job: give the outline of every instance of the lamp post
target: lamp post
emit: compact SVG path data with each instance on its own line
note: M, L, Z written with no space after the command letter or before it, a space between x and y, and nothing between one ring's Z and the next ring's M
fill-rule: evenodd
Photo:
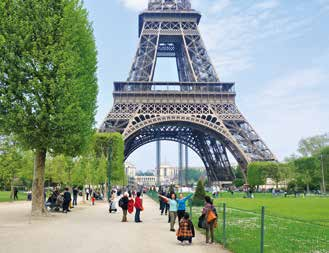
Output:
M322 173L322 177L323 191L325 195L326 193L326 187L325 180L324 169L324 165L323 156L325 155L321 154L321 163Z

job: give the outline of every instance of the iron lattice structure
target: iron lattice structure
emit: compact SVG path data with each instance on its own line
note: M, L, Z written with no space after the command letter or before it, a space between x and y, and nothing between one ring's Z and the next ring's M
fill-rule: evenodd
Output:
M209 181L228 181L234 178L228 157L227 150L234 156L245 173L249 162L256 161L267 161L276 160L273 154L238 109L236 105L234 83L221 83L208 54L198 28L201 17L200 13L192 9L189 0L150 0L147 9L139 15L139 45L127 81L114 83L114 105L101 127L100 132L112 132L116 131L122 133L125 139L125 158L145 144L159 140L168 140L185 144L197 153L205 164ZM153 77L158 57L176 57L179 82L154 82Z

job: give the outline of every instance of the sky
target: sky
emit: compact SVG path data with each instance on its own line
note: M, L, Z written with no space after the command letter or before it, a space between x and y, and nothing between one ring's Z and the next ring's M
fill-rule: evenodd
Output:
M329 21L329 0L192 0L192 7L202 13L200 29L211 58L222 82L235 82L237 95L236 101L240 110L273 152L281 160L296 152L299 139L329 132ZM148 0L84 0L84 4L89 13L89 18L92 23L98 52L98 73L99 93L98 98L97 127L101 124L113 105L112 92L113 82L126 80L137 48L138 36L138 14L147 7ZM155 142L140 148L127 159L141 170L150 170L155 168ZM172 81L177 79L177 70L174 62L167 59L161 59L156 69L155 80ZM164 142L162 146L162 163L177 165L178 148L176 143ZM202 161L190 150L190 166L202 166Z

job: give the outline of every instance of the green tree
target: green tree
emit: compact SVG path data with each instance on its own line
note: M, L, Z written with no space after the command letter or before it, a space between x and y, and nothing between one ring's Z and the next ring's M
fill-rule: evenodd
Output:
M109 191L112 185L122 185L126 184L127 180L125 175L124 164L124 141L122 135L119 133L97 133L95 136L95 151L97 158L101 158L102 156L107 158L107 168L106 175L111 181L107 180L107 187Z
M248 174L247 172L248 183L252 188L257 187L257 188L261 185L265 185L266 183L266 179L268 174L267 170L268 166L267 162L253 162L248 165Z
M187 170L187 178L189 183L193 183L198 182L198 181L203 174L204 173L200 170L198 169L194 169L192 168Z
M32 207L32 215L42 215L45 211L43 193L46 155L49 151L55 154L65 154L73 157L79 154L85 147L93 133L93 129L97 94L96 65L96 49L92 29L87 17L87 13L79 0L2 0L0 4L1 18L0 23L0 124L2 131L8 134L14 134L25 147L35 152L35 158Z
M195 205L200 206L204 204L204 201L206 194L203 182L201 181L203 180L199 180L197 186L195 193L193 197L193 205Z
M312 156L319 152L320 152L321 149L327 146L329 146L329 133L325 133L327 134L318 135L304 139L302 139L299 143L298 148L298 152L303 156Z
M298 159L294 162L296 169L297 175L301 182L303 182L306 186L306 187L308 194L310 191L310 185L314 179L316 177L319 175L318 168L319 170L319 165L317 159L313 157L303 157Z
M316 155L316 157L319 161L321 168L321 185L322 191L326 191L325 192L329 189L329 146L322 148Z

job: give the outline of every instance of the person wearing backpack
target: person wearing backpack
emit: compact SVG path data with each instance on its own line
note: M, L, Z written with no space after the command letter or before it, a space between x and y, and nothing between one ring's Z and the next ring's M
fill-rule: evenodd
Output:
M119 200L119 207L121 207L123 212L122 222L127 222L128 220L127 221L128 205L129 200L128 197L128 193L124 193L123 197Z
M205 216L206 240L206 243L211 243L211 245L214 241L214 230L217 220L217 213L212 201L210 197L206 195L205 200L205 205L201 214ZM210 242L209 240L210 238Z

